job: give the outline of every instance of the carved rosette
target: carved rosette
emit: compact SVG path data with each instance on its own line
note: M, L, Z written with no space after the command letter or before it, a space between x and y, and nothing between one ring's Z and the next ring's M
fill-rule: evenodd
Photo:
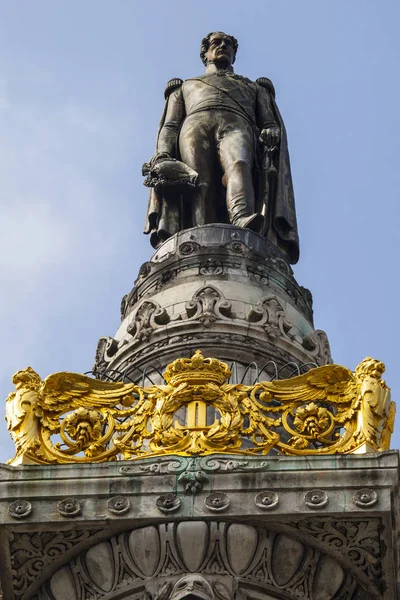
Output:
M57 509L60 515L67 518L71 517L75 517L81 514L82 506L81 502L76 499L72 498L68 498L61 501L57 504Z
M16 519L23 519L29 516L32 511L32 507L30 502L26 500L18 500L11 503L8 508L8 512L10 516Z

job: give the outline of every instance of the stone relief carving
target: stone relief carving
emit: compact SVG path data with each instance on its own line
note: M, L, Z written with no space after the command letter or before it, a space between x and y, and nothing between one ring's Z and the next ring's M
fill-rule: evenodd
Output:
M131 505L129 498L122 496L115 496L108 501L107 507L109 511L113 514L119 515L127 513L130 509Z
M353 500L354 504L359 507L366 509L366 508L370 508L375 505L378 501L378 496L375 490L369 489L361 489L354 493Z
M199 492L203 489L204 484L209 481L209 477L201 470L189 470L184 472L179 475L178 482L184 485L185 493L190 493L195 494Z
M297 528L316 538L329 546L339 553L349 558L357 568L363 571L372 580L379 582L382 574L382 566L380 554L380 523L378 519L358 520L337 520L325 519L321 520L315 518L302 521L293 525Z
M275 340L279 337L283 336L302 345L302 337L297 327L291 322L286 313L284 306L275 296L260 299L257 305L251 308L248 314L247 318L251 323L255 323L263 329L271 341Z
M30 502L22 499L11 503L8 508L8 512L10 516L16 519L22 519L28 517L32 511L32 507Z
M127 331L132 336L134 341L148 341L154 330L158 327L166 324L170 321L170 317L165 309L160 307L158 303L154 301L144 301L136 312L131 323L128 326Z
M59 502L57 506L57 510L61 516L66 517L74 517L80 515L82 510L82 503L78 500L73 498L69 498L63 500Z
M179 246L179 253L182 255L186 256L192 254L197 251L200 247L200 246L201 245L196 242L185 242Z
M328 495L323 490L315 489L310 491L305 494L304 499L306 505L311 508L323 508L328 504L329 500Z
M264 471L268 469L268 462L262 459L255 459L253 456L250 465L248 460L239 460L231 458L226 459L212 456L196 457L189 457L179 456L172 459L169 457L159 458L154 462L149 461L146 465L130 466L122 466L118 469L121 475L141 475L144 473L157 475L171 473L177 474L190 472L204 475L207 473L214 473L220 471L238 471L245 472ZM183 479L180 483L186 483Z
M258 493L255 498L255 505L263 510L270 510L276 507L279 502L279 498L277 493L272 491L264 491Z
M232 319L232 304L224 298L223 294L215 286L207 285L200 288L194 295L191 301L187 302L185 306L188 319L200 321L204 326L208 326L212 323L219 319Z
M316 330L303 338L302 343L305 349L313 356L314 356L318 364L320 365L332 363L331 353L330 348L329 342L327 336L325 332L321 330Z
M10 546L10 552L13 571L14 594L18 598L24 595L26 591L36 580L41 574L44 569L61 557L66 552L75 546L86 540L92 535L98 532L98 530L76 530L74 529L65 531L18 532L11 533Z
M226 511L229 507L230 503L229 497L223 492L213 492L206 497L204 503L207 509L213 512L222 512Z
M118 350L118 343L115 339L108 336L104 336L99 339L97 346L93 371L100 371L105 369L112 358Z
M361 533L363 522L356 522L331 537L322 524L310 528L309 522L301 531L302 539L290 533L247 524L197 520L152 525L114 535L109 539L97 542L64 565L42 587L35 600L66 600L65 588L69 581L68 600L112 598L116 594L119 599L137 598L136 594L146 594L154 600L182 600L189 597L201 600L224 600L245 598L248 592L252 598L256 590L256 598L261 595L309 600L357 600L364 598L366 586L372 598L380 597L375 576L359 578L359 551L371 543L366 536L374 535L373 531ZM342 543L341 552L354 552L354 568L351 573L334 558L339 536ZM311 535L310 540L322 530L327 539L313 547L304 538L305 528ZM33 579L26 579L20 584L18 597L26 593ZM26 567L29 559L18 552ZM364 557L376 559L375 551ZM47 534L36 534L40 538Z
M200 263L199 268L199 275L211 275L218 276L223 274L224 270L224 263L220 260L216 260L212 258L207 258L205 261Z
M169 513L177 511L181 505L181 501L179 497L172 493L168 493L159 497L156 502L156 505L159 510L164 513Z

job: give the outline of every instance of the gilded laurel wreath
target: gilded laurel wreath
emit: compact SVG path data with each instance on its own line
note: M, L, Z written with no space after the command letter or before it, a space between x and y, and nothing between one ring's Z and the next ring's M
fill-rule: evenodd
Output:
M220 453L268 454L273 447L281 454L296 455L346 453L388 449L394 420L395 406L390 399L390 390L381 378L385 366L379 361L367 357L353 373L340 365L328 365L314 369L303 375L286 380L259 382L252 386L226 383L231 374L226 364L214 358L204 358L198 350L191 359L177 359L165 371L165 385L155 385L145 388L132 384L104 382L74 373L55 373L43 380L30 367L15 374L13 379L16 389L6 400L6 414L8 428L16 446L16 454L10 464L37 463L100 462L114 460L119 456L128 459L152 455L170 454L193 455ZM214 416L209 423L210 407Z

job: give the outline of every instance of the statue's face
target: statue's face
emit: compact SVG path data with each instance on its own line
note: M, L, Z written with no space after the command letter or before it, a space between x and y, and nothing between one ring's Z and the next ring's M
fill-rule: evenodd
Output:
M235 52L231 38L222 32L214 32L210 39L209 47L206 53L207 63L212 62L218 65L225 67L231 66L235 57Z
M199 575L193 574L194 575L189 575L178 580L174 586L171 595L171 600L181 600L185 599L190 600L214 600L214 594L211 586L206 579Z

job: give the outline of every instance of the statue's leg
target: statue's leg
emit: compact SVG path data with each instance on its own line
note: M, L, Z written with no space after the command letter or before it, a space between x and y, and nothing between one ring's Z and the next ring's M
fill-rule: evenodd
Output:
M252 171L254 163L254 134L250 125L242 118L231 113L226 113L221 119L218 131L219 147L219 155L222 169L224 173L223 182L226 188L226 202L230 222L242 226L248 226L255 230L259 229L263 221L261 215L254 215L255 207L255 198Z
M216 187L214 166L216 157L214 129L215 131L215 117L209 110L188 117L184 122L179 138L180 153L182 161L197 172L199 176L197 185L192 194L192 226L201 225L216 222L216 208L215 191Z

